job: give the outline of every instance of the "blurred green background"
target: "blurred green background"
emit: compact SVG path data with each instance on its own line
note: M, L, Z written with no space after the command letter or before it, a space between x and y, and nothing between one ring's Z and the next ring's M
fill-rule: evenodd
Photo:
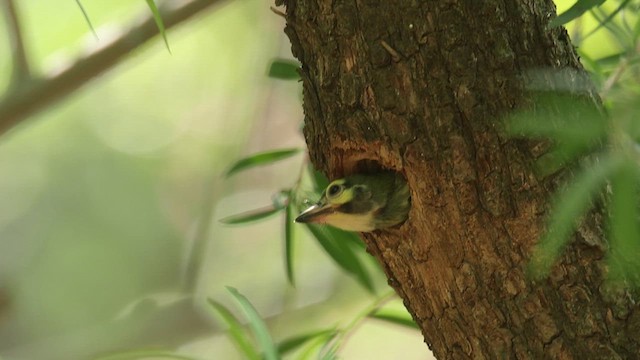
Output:
M282 216L247 226L221 225L220 218L270 204L272 194L296 181L304 154L267 167L256 168L225 179L224 172L237 159L259 151L305 146L300 130L303 117L299 82L271 80L266 74L273 57L291 58L288 41L283 33L284 19L270 11L265 1L245 0L224 2L168 32L171 54L159 37L131 54L120 64L69 97L32 117L0 139L0 321L0 355L5 359L86 358L117 350L157 347L202 359L241 359L205 302L209 297L233 307L224 285L236 286L264 316L276 338L345 323L371 301L371 295L338 270L301 228L297 232L296 269L297 288L287 285L283 262ZM50 74L85 52L105 44L132 21L150 13L144 1L82 1L99 38L95 39L75 1L17 0L28 53L37 73ZM427 350L418 331L380 324L372 319L351 338L342 353L345 358L380 356L391 359L399 350L409 358L423 359ZM179 320L157 325L158 333L139 340L141 323L174 307ZM5 92L12 66L3 17L0 47L0 84Z
M224 226L219 219L272 203L272 195L296 181L304 155L225 178L224 173L234 161L258 151L305 146L300 131L303 117L299 82L274 80L266 76L272 58L291 58L288 39L283 35L284 19L269 10L270 3L258 0L227 1L168 31L171 54L159 37L129 55L123 62L67 98L32 117L0 139L0 356L4 359L63 359L88 358L114 351L149 347L167 349L199 359L241 359L206 303L208 297L230 305L226 284L237 288L252 301L277 338L349 323L374 297L338 269L301 227L296 229L296 289L287 284L283 262L282 215L248 226ZM132 21L150 12L144 1L82 1L98 35L95 39L75 1L19 0L19 7L28 54L37 73L53 73L85 52L105 44ZM346 359L426 359L428 351L418 331L369 320L356 330L339 354ZM615 43L603 32L589 38L580 48L596 58L618 51ZM0 48L0 88L6 92L11 71L11 58L2 17ZM387 291L384 277L377 276L380 293ZM581 29L595 26L586 18L576 25ZM559 11L567 9L573 2L561 1Z

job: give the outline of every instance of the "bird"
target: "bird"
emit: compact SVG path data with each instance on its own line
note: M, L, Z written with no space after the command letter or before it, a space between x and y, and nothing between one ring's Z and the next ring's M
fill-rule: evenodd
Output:
M294 220L298 223L314 223L327 224L347 231L366 232L392 227L401 224L407 219L410 208L410 194L408 185L403 176L398 173L390 171L382 171L374 174L355 174L333 181L327 186L318 202L304 211Z

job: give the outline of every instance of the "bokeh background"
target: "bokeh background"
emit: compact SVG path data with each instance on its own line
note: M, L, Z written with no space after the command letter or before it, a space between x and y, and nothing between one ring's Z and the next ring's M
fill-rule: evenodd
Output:
M225 1L167 32L171 53L159 37L131 53L125 60L68 97L38 113L0 138L0 359L61 359L90 358L121 350L161 348L198 359L242 359L207 303L208 298L235 308L224 286L233 286L243 293L263 316L276 339L320 329L347 325L376 298L337 268L303 228L296 228L295 289L287 283L283 259L283 214L249 225L228 226L219 221L224 217L271 204L274 193L293 185L305 160L303 152L287 160L225 177L225 171L238 159L260 151L283 148L305 148L301 130L303 119L300 82L273 79L266 75L273 58L292 59L287 38L283 35L284 19L268 9L271 3L259 0ZM75 1L19 0L18 5L29 57L36 73L51 74L84 53L105 44L132 21L150 12L144 1L119 0L82 2L97 33L94 37ZM352 332L339 354L343 359L426 359L429 352L418 331L369 319ZM6 92L12 67L4 17L0 23L0 90ZM590 37L580 48L596 58L616 51L616 44L603 33ZM379 271L376 280L378 295L389 291ZM569 8L571 1L560 1L559 11ZM141 325L156 322L153 331ZM577 28L594 27L582 21ZM390 305L401 308L399 300Z

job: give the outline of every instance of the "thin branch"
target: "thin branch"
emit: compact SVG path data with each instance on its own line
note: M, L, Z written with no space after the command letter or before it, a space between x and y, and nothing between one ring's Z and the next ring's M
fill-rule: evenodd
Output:
M51 104L62 99L81 87L97 76L107 71L132 52L158 34L158 29L151 13L122 34L109 43L78 59L71 65L55 74L26 83L24 82L15 88L10 90L0 101L0 136L31 115ZM168 2L166 7L159 9L167 29L188 19L206 9L220 2L220 0L187 0Z
M30 69L20 26L20 22L17 9L13 0L1 0L4 8L4 12L6 19L7 32L13 57L13 65L10 83L11 87L14 87L30 78Z

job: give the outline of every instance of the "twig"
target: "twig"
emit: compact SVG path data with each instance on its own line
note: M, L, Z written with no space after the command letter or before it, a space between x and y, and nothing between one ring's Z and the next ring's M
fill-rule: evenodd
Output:
M4 12L6 19L6 26L13 57L13 65L10 83L11 87L14 87L30 78L30 69L25 49L20 26L20 22L17 9L13 0L1 0L4 7Z
M159 33L152 14L146 16L138 23L131 26L129 30L125 32L103 47L99 48L79 59L63 70L35 81L23 82L9 91L0 101L0 135L5 133L25 118L53 103L62 99L81 87L97 76L110 69L126 56ZM187 1L173 1L165 4L170 5L160 9L165 26L169 28L186 20L206 9L220 2L220 0L189 0Z
M635 45L633 53L628 55L622 59L612 73L606 80L600 92L600 97L605 98L612 89L618 82L624 73L628 68L630 56L631 57L637 56L640 52L640 41L637 41Z
M382 40L380 42L384 49L391 55L393 60L396 62L400 61L401 59L401 57L398 52L389 45L386 41Z
M273 13L286 19L286 14L280 10L272 6L270 6L270 9Z

